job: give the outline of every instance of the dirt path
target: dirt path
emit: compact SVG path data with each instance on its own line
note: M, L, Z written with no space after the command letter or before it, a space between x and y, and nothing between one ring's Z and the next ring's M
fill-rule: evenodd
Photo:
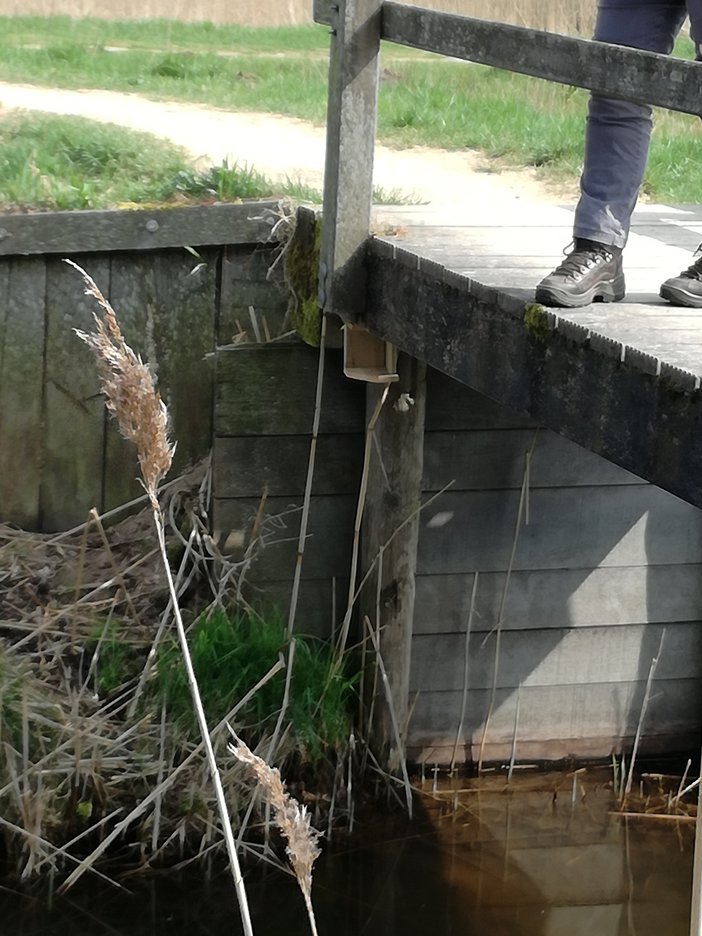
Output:
M226 111L185 103L153 101L139 95L95 90L63 90L0 82L0 109L23 109L82 116L156 134L183 146L197 159L209 164L219 164L225 159L252 166L269 177L297 179L321 189L324 160L324 130L305 121L271 114ZM453 152L423 147L400 150L377 146L374 183L388 190L397 190L438 207L451 207L457 212L483 217L529 206L562 204L573 200L574 192L545 185L531 170L491 172L489 161L474 152Z

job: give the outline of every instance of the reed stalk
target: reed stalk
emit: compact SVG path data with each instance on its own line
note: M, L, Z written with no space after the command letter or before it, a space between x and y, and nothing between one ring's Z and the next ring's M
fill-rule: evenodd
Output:
M666 630L665 626L662 630L658 649L656 654L652 659L650 667L633 747L629 769L623 795L623 801L628 796L631 791L635 766L643 725L651 694L652 683L659 660L662 652Z
M79 265L67 260L83 277L86 295L96 300L101 316L94 312L95 333L75 331L94 353L107 408L117 420L121 435L135 445L144 487L149 500L171 601L183 662L216 799L245 936L253 936L248 901L238 859L235 841L224 790L193 665L174 581L167 555L164 518L157 496L158 484L170 469L175 449L168 436L168 413L155 386L155 380L149 369L125 342L114 311L91 277Z
M228 745L228 750L242 763L248 767L259 785L266 793L274 815L274 822L287 841L286 852L304 899L311 931L313 936L317 936L317 927L311 897L313 864L321 852L318 844L319 834L312 826L306 807L300 807L297 803L286 791L278 770L269 766L264 760L253 752L241 741L231 727L229 728L235 743Z

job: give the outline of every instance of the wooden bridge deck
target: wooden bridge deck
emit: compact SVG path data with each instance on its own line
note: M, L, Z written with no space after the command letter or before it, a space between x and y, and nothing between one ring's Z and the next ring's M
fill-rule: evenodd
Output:
M572 236L572 209L527 204L511 210L508 217L477 217L467 223L448 208L406 207L379 210L368 252L369 302L365 322L371 331L491 398L538 419L542 424L698 506L702 506L702 400L699 389L702 376L702 311L672 307L658 297L659 283L687 266L702 237L702 207L644 205L637 211L625 257L628 297L616 305L599 303L576 310L550 309L534 304L534 286L557 262Z

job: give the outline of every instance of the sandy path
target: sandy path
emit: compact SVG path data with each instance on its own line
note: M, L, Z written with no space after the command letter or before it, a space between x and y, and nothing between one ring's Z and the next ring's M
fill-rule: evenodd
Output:
M324 161L324 130L305 121L269 114L228 111L184 103L152 101L139 95L95 90L64 90L0 82L0 108L38 110L56 114L70 114L150 132L184 146L197 160L216 165L227 159L252 166L271 178L291 177L321 189ZM449 208L477 219L541 209L571 200L573 194L550 188L538 180L530 170L491 173L486 159L473 152L452 152L422 147L398 151L379 145L376 149L374 183L387 190L399 189L437 207Z

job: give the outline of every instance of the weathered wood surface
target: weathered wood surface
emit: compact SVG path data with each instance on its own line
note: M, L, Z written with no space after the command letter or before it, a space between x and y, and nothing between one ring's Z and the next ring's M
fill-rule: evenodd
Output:
M324 179L324 223L322 232L320 274L320 306L327 311L334 311L346 317L360 314L365 297L363 259L364 245L369 232L372 196L372 171L375 141L376 103L378 88L378 56L380 44L380 11L383 0L341 0L332 9L332 33L329 73L326 156Z
M311 432L317 374L317 353L301 343L295 346L273 344L264 347L245 345L218 356L217 367L215 431L222 436L259 435L264 425L268 435L294 435ZM339 352L329 352L328 365L325 369L324 404L321 415L320 433L361 432L365 422L364 387L343 377Z
M372 332L410 354L419 354L431 365L513 409L520 411L594 452L697 505L702 505L702 399L698 392L700 377L584 327L541 307L532 307L505 290L483 285L440 264L386 242L374 241L368 254L369 298L365 323Z
M639 720L645 684L643 680L639 682L599 683L524 687L520 694L520 715L517 737L517 758L552 759L589 756L608 757L610 753L630 750ZM661 680L647 710L642 750L671 751L694 749L695 737L699 738L699 713L702 702L702 682L698 679ZM461 711L462 693L457 691L420 694L415 706L409 743L411 753L430 763L450 761ZM498 689L486 750L487 760L509 758L514 734L517 694L512 688ZM471 693L464 734L460 747L470 762L477 751L489 702L490 690L477 690Z
M602 626L597 627L530 630L527 635L514 628L502 634L499 667L500 689L515 689L519 687L572 685L576 672L579 686L594 683L635 683L647 674L652 657L656 655L662 632L665 628L664 646L656 669L654 681L699 678L699 661L702 657L702 639L699 622L679 624L640 624L616 627ZM463 685L463 675L454 663L463 655L464 634L442 635L441 640L433 635L414 636L411 690L426 693L440 686L442 691L459 691ZM491 688L494 655L494 635L487 640L485 633L477 633L471 638L469 684L472 691Z
M302 435L296 436L262 435L260 436L216 437L214 447L214 471L218 481L218 496L237 497L249 497L261 495L265 489L270 496L296 497L304 492L310 443L309 436ZM313 495L348 494L357 493L363 457L363 436L359 433L319 435L313 489Z
M44 375L46 270L42 260L14 260L0 275L0 296L5 299L0 311L0 473L0 505L12 505L12 520L18 524L34 524L39 514L44 442Z
M658 623L699 621L702 608L702 577L698 564L649 565L609 567L591 569L557 569L514 571L510 578L503 629L524 631L545 628L586 628L605 624L611 627L645 622ZM416 583L415 635L464 633L469 611L474 572L419 576ZM473 631L484 635L495 627L506 580L506 572L482 573L479 578L480 589L477 598L477 616L473 623Z
M426 366L406 356L400 356L397 367L398 381L390 385L386 401L375 427L377 450L372 453L364 518L361 572L363 576L374 567L363 593L361 613L377 631L380 653L387 671L390 702L382 682L378 680L373 733L382 764L392 771L398 770L404 758L404 736L398 742L397 731L403 732L407 723L410 704L410 664L414 615L415 585L422 485L426 390ZM369 384L367 414L369 426L384 388Z
M281 213L278 201L226 205L215 205L147 210L64 212L4 215L0 219L0 256L43 254L67 254L106 251L244 244L263 244L270 238L272 226Z
M310 514L302 577L314 579L348 578L351 552L351 539L348 531L352 530L357 498L352 495L323 496L314 497ZM263 544L247 576L248 580L257 584L269 581L291 581L295 564L303 497L293 498L268 497L265 506L265 527L263 533ZM260 503L260 498L214 498L212 520L215 538L219 543L248 541Z
M173 470L177 471L206 453L210 449L212 432L213 362L204 357L213 351L216 296L216 255L210 251L201 251L201 261L186 254L171 256L160 253L118 254L111 261L110 299L117 312L126 341L141 352L145 360L154 362L161 395L169 407L173 437L178 440ZM108 508L127 501L141 493L134 448L119 436L112 421L108 429L105 465L105 504Z
M641 484L641 479L613 465L602 458L550 432L531 429L486 430L477 431L427 432L425 438L423 489L428 492L441 490L452 481L452 490L517 489L521 487L526 453L533 447L530 465L530 483L532 488L601 485Z
M41 528L49 530L67 529L76 523L77 506L81 505L86 514L91 507L102 508L104 501L104 465L107 416L92 352L74 333L75 328L87 331L94 331L93 313L97 311L94 299L85 296L83 279L71 268L55 260L46 264L46 307L44 472L41 493ZM93 278L107 294L110 282L109 258L77 256L75 261L90 271Z
M382 39L453 57L468 60L591 90L600 94L656 105L693 114L701 113L698 89L702 69L700 65L662 55L525 28L385 1L382 6Z
M700 78L700 65L658 54L516 26L458 15L385 0L382 4L381 38L394 43L583 88L612 97L646 103L694 114L701 113L697 89ZM334 25L334 5L324 0L315 0L314 17L317 22Z
M289 291L283 280L281 264L276 267L277 273L269 274L279 255L279 249L275 246L258 245L253 251L248 245L240 246L225 246L222 257L217 338L218 345L229 345L240 339L243 333L249 342L264 341L276 338L290 329L287 313L290 299Z
M514 569L585 569L702 562L702 513L654 486L628 485L535 489L530 494L530 524L522 528L514 560ZM491 572L502 571L509 556L520 495L512 490L454 492L450 490L423 512L418 561L418 574L444 574L470 571Z

